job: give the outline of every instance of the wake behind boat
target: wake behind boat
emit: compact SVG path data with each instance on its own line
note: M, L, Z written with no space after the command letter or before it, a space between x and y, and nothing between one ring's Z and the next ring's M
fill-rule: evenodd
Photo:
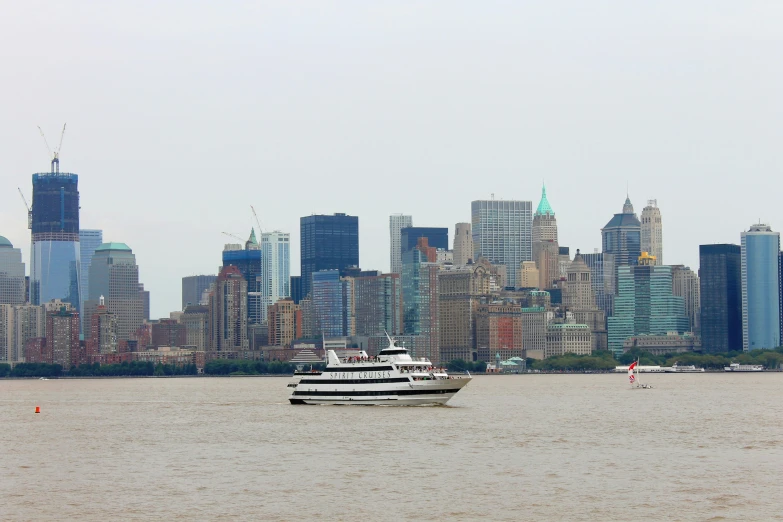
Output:
M470 376L449 376L445 369L437 368L426 358L412 358L404 347L399 346L388 336L389 346L381 351L377 357L370 357L363 351L352 357L339 358L334 350L327 350L327 367L321 372L306 373L297 372L289 386L294 389L288 400L293 404L390 405L431 405L444 404L471 380Z

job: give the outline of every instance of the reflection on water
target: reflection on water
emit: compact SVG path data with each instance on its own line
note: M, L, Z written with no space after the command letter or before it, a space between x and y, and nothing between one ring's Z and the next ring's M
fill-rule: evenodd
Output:
M217 378L0 381L0 426L4 448L0 466L0 519L7 520L215 519L230 517L252 520L446 520L626 520L637 517L658 520L783 520L783 437L782 374L759 374L649 375L652 391L629 390L624 375L560 375L478 376L445 407L356 407L288 405L288 378Z

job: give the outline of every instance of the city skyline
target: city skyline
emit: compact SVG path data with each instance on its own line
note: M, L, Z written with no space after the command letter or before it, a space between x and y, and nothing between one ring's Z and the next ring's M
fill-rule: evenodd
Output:
M26 213L16 187L31 201L30 174L47 171L50 159L35 126L40 125L52 144L64 122L69 122L61 154L62 170L80 174L81 227L104 230L104 240L128 243L137 256L141 277L152 296L152 317L162 317L179 308L181 276L217 273L226 231L244 236L255 223L249 207L255 204L264 232L277 229L291 234L292 276L299 270L298 227L300 216L341 212L360 217L360 258L364 269L388 270L388 217L398 212L414 216L414 223L448 227L470 220L470 202L489 198L537 202L542 179L558 216L559 244L591 254L600 245L600 227L620 208L627 188L638 212L648 199L657 199L665 221L665 263L698 267L698 244L739 243L739 233L758 220L782 229L783 215L775 198L781 161L777 151L782 123L769 116L781 112L782 73L774 66L782 38L776 24L782 7L714 2L710 7L674 4L558 7L489 4L479 11L454 8L445 19L437 8L421 6L412 17L403 5L374 10L360 4L309 11L289 6L234 6L218 12L205 6L157 6L154 24L147 17L149 5L139 4L101 7L86 17L62 5L51 5L45 13L24 4L10 4L7 15L17 22L0 36L7 49L27 41L26 50L8 57L0 91L11 103L1 123L5 188L0 194L0 233L21 249L28 271L31 265ZM219 182L243 188L224 198L210 197ZM749 177L769 179L765 191L743 181ZM134 38L138 25L145 25L148 38ZM384 191L372 196L370 183L383 183ZM177 259L179 273L171 274L171 259ZM62 39L64 26L77 37ZM119 211L126 196L133 204ZM113 26L111 35L96 28Z

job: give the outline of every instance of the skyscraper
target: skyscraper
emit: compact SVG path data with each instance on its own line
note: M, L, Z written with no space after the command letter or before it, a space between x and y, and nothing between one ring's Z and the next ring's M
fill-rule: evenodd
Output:
M455 232L453 248L454 260L454 265L464 265L473 259L473 241L470 223L457 223L455 227Z
M649 256L641 255L637 265L618 267L618 293L614 303L614 315L608 319L608 347L617 355L622 353L624 341L631 336L642 335L665 335L670 332L685 333L689 328L689 321L685 311L684 299L673 295L672 266L653 266L654 260Z
M52 357L50 363L61 365L66 370L80 363L79 356L79 314L70 303L59 303L60 307L46 312L46 343L47 351Z
M699 334L700 330L700 287L699 276L688 267L681 265L672 265L673 283L673 294L683 298L685 303L686 313L689 319L690 327L689 331L695 334Z
M596 252L589 254L582 254L583 261L590 268L591 280L591 284L595 293L597 307L605 313L606 317L612 316L613 310L614 295L616 287L616 271L615 258L614 254Z
M234 351L247 350L249 346L247 327L247 282L238 267L231 265L227 265L222 268L216 280L214 291L210 295L208 328L210 336L210 349L214 351Z
M90 291L89 299L85 301L85 313L91 318L99 306L101 297L103 297L107 311L117 315L117 336L120 341L128 340L144 321L144 300L139 288L139 268L136 262L135 256L129 246L123 243L111 242L102 244L96 249L91 262L89 287Z
M759 223L752 225L748 231L741 234L742 317L743 331L743 347L745 351L756 349L771 349L780 346L779 258L780 248L780 233L772 231L769 225Z
M302 295L301 276L290 276L290 293L291 297L295 304L299 304L299 302L304 296Z
M372 336L383 335L385 331L390 335L402 334L402 288L399 274L390 273L357 277L353 279L354 290L355 312L356 335L365 336Z
M412 215L395 214L390 216L389 220L390 226L390 272L400 274L402 269L401 231L403 228L412 227Z
M261 233L262 266L261 275L261 309L262 321L266 322L269 307L280 300L290 297L290 234L279 231Z
M80 293L82 304L89 298L89 272L92 258L96 249L103 243L102 236L102 230L92 229L79 229L80 266L81 264L80 281L81 286ZM82 331L84 331L84 317L82 314ZM90 318L87 318L88 323Z
M506 201L494 200L480 200L471 202L473 240L474 246L474 262L481 256L485 257L492 265L501 264L506 266L507 280L506 285L516 287L518 270L522 262L532 260L532 201Z
M427 357L434 362L440 362L438 308L438 292L437 275L440 267L436 262L436 249L428 246L426 238L421 238L417 247L403 254L403 271L402 275L403 297L403 330L406 335L420 336L421 342L417 344L422 349L411 355L418 357Z
M657 205L657 200L648 200L647 205L643 210L641 216L641 251L648 253L656 258L655 265L663 265L662 219L660 210Z
M403 255L408 251L416 247L420 238L427 238L429 246L437 249L448 250L449 246L448 235L448 228L442 227L406 227L401 230L401 252Z
M743 345L742 324L742 301L741 246L731 244L713 244L699 246L700 260L699 278L700 276L701 334L703 351L709 353L725 353L729 351L741 350Z
M79 218L79 204L78 175L59 172L59 160L56 156L52 163L51 172L32 174L33 198L30 223L32 232L30 291L30 299L33 304L41 304L54 299L59 299L72 304L77 310L81 306L79 293L80 275Z
M0 235L0 304L20 305L25 303L25 267L22 261L22 254L20 249L13 248L12 243L6 238Z
M117 353L119 344L117 331L118 325L118 320L117 315L108 311L104 300L100 300L89 321L90 329L88 342L90 345L91 353L100 354Z
M339 337L355 335L355 315L353 278L341 278L338 270L322 270L312 274L312 301L313 305L315 334L330 337Z
M614 254L615 274L617 276L617 269L622 266L636 265L641 252L641 224L635 214L630 200L627 196L621 213L615 214L602 230L602 253ZM615 288L613 293L617 294L619 288Z
M270 346L281 346L290 347L292 342L302 336L302 313L299 306L293 302L291 298L284 298L274 303L269 309L268 322L269 326L268 331L268 342Z
M545 185L542 189L542 197L532 220L532 243L533 259L539 271L539 288L546 289L554 287L554 282L560 278L559 267L559 249L557 227L555 214L547 199Z
M343 213L337 213L333 215L313 215L300 218L301 264L302 292L303 296L309 295L312 290L312 273L323 270L341 270L350 266L359 266L359 246L358 217L347 215Z
M246 304L245 311L248 315L247 320L250 324L261 324L266 317L266 313L262 314L261 291L261 284L259 280L262 276L262 269L263 265L261 249L257 241L254 229L252 229L249 238L242 249L241 245L226 244L222 255L223 267L230 266L236 266L247 283Z
M22 362L24 358L24 347L29 339L45 337L45 312L43 307L35 305L20 305L0 304L0 360L8 362Z
M195 276L182 277L182 311L189 305L200 305L202 294L216 281L216 275L195 275Z
M545 241L551 241L558 242L558 232L555 214L547 198L545 185L542 189L542 196L536 211L533 217L532 228L532 240L535 250L535 243Z

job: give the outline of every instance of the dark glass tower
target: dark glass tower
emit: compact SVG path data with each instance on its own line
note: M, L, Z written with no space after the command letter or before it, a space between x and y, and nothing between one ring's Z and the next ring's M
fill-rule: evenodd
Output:
M225 249L222 254L223 267L235 266L247 282L247 324L261 324L266 317L265 312L262 316L261 304L260 279L262 272L262 254L253 229L244 249Z
M430 227L407 227L401 229L401 255L417 247L418 239L423 237L428 239L428 245L437 249L441 249L448 250L448 228Z
M337 213L333 215L313 215L300 218L301 256L301 286L302 298L311 293L312 289L312 273L323 270L342 270L350 266L359 266L359 248L358 217L347 215L343 213Z
M702 351L709 353L722 353L743 349L741 286L741 246L732 244L699 245L700 259L700 286Z
M602 229L602 253L614 254L615 270L615 283L617 283L617 269L621 266L636 265L641 252L641 224L635 213L629 198L627 196L622 213L614 214L613 218ZM616 285L613 293L617 296L618 290Z
M51 172L32 174L33 196L30 224L32 232L31 275L30 300L34 304L41 304L53 299L58 298L73 305L75 309L80 310L80 259L78 174L59 172L59 158L54 158Z

